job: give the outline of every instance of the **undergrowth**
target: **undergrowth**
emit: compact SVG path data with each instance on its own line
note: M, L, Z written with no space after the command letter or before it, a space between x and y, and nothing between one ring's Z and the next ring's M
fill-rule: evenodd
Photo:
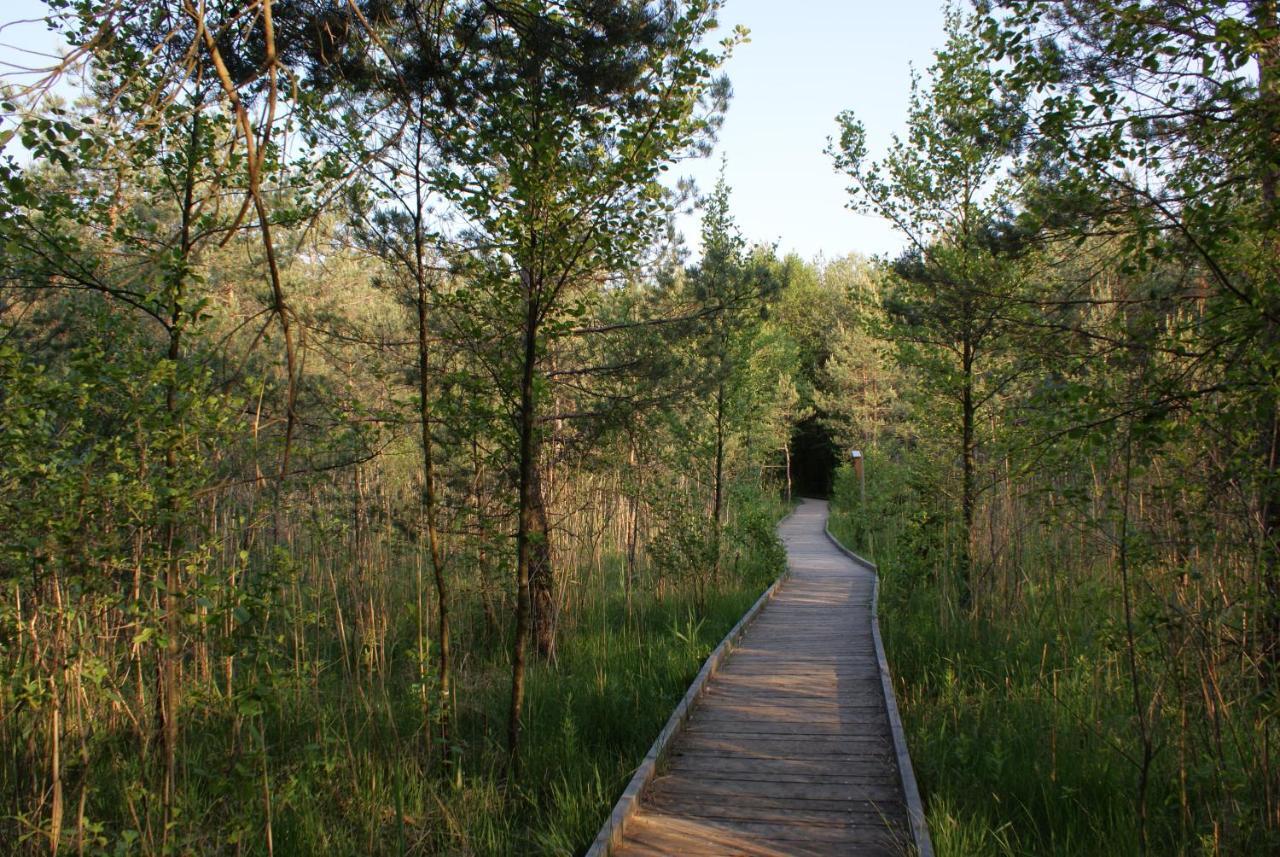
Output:
M779 504L757 498L740 509L726 539L726 570L717 586L690 582L709 569L687 569L689 579L656 584L644 573L629 600L623 587L623 559L606 555L595 568L581 567L572 609L563 613L555 660L530 662L519 769L507 769L506 724L510 690L510 629L488 627L476 599L459 599L454 620L461 638L451 739L446 747L437 736L439 708L423 713L424 700L435 701L420 685L412 570L391 577L401 611L389 615L383 653L355 652L346 657L332 617L318 607L324 596L294 579L280 588L238 668L233 689L225 687L216 671L186 695L176 803L167 853L253 855L273 854L564 855L585 851L664 722L714 647L783 567L783 554L773 534ZM85 758L64 773L69 782L86 782L83 839L63 842L87 854L141 854L160 837L145 827L148 803L158 799L144 788L154 755L130 736L98 733L85 744ZM16 783L23 774L6 758L2 778ZM38 845L34 831L11 846L32 848Z
M831 530L840 540L876 560L881 578L881 624L910 752L938 857L1032 855L1116 857L1139 854L1140 753L1122 637L1118 587L1104 569L1072 567L1073 557L1031 545L1016 578L988 587L985 609L958 612L942 571L945 538L929 498L915 491L907 468L880 461L863 507L852 472L838 473L832 508ZM1199 855L1278 853L1263 831L1248 822L1261 814L1262 786L1249 781L1243 757L1226 748L1227 767L1197 759L1188 748L1185 730L1196 729L1194 708L1167 695L1150 704L1149 723L1163 723L1146 786L1148 854ZM1138 667L1146 676L1171 671L1159 650L1149 645L1139 651ZM1249 711L1224 711L1228 733L1249 729Z

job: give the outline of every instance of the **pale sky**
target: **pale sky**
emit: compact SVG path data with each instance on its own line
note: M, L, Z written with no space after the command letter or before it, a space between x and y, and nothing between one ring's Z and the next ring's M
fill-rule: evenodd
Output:
M904 131L912 63L921 74L932 63L932 52L943 45L943 0L897 0L888 3L865 0L728 0L720 21L726 31L740 23L751 29L751 43L740 46L726 67L735 91L717 151L711 161L685 166L705 191L714 183L722 152L727 158L727 179L733 190L731 209L745 236L751 241L777 242L780 252L794 251L808 259L822 252L828 259L849 253L895 254L904 244L887 222L847 210L846 180L837 174L824 151L828 138L837 135L835 116L844 109L853 109L866 125L871 156L878 157L889 143L891 134ZM683 227L686 234L696 231L696 223Z
M704 191L713 185L722 154L727 158L727 178L733 189L732 211L745 236L753 242L776 242L781 253L793 251L808 259L822 252L828 259L855 251L867 255L895 253L903 244L887 222L846 209L845 180L837 174L824 150L828 138L836 134L835 116L843 109L853 109L865 123L872 156L882 153L892 133L903 131L912 63L922 73L943 41L943 0L899 0L889 3L866 0L728 0L720 20L725 35L738 23L750 28L752 41L739 47L726 67L735 93L714 157L681 165L680 173L693 176ZM44 61L22 50L49 51L53 46L40 24L0 28L0 63L39 65ZM0 25L46 14L41 0L0 0ZM696 248L697 221L687 219L680 225Z

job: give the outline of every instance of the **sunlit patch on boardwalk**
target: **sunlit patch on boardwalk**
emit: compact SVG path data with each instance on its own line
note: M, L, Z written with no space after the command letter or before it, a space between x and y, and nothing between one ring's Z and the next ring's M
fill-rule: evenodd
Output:
M624 842L611 853L622 855L898 855L909 853L907 814L872 631L873 575L841 554L825 537L826 503L807 500L779 529L788 553L791 574L745 632L739 644L705 689L626 828Z

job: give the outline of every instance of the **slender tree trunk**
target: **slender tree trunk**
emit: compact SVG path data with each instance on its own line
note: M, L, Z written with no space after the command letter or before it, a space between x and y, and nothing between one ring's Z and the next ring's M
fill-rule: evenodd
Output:
M633 442L629 451L629 467L637 481L629 499L629 522L626 545L627 557L624 582L627 615L629 620L632 614L632 607L633 589L635 582L637 548L639 524L639 497L640 493L639 474L636 470L636 456Z
M50 750L49 755L50 787L50 854L56 857L60 849L64 810L62 755L63 714L62 709L63 693L59 678L65 679L66 671L65 663L66 647L64 642L65 616L61 592L61 582L55 571L52 582L56 611L55 615L50 668L48 673Z
M961 608L970 609L973 603L973 551L976 502L976 478L974 379L972 346L966 342L963 348L962 365L963 375L962 406L962 508L963 524L961 558L958 582Z
M715 450L712 521L713 537L713 582L718 582L721 570L722 549L721 536L724 501L723 481L725 442L725 394L723 381L717 386L715 425Z
M163 614L164 638L158 666L157 721L163 769L163 781L161 797L164 820L163 837L167 840L176 787L176 749L178 738L177 713L179 698L177 668L180 651L178 636L180 632L178 616L180 601L180 561L175 488L169 487L169 496L165 501L164 543L167 558L164 576ZM170 441L165 459L167 474L175 474L177 467L177 454L174 441ZM176 422L176 394L171 385L167 395L167 409ZM175 332L171 337L169 357L176 365L179 337Z
M169 282L169 338L166 356L171 368L166 390L165 409L168 433L164 461L163 538L166 561L164 570L163 617L164 638L158 660L156 720L163 770L161 797L163 821L162 840L167 843L176 789L176 764L179 704L178 669L180 656L181 552L179 525L178 445L179 437L178 369L182 353L182 336L186 319L184 306L186 281L192 250L191 228L194 217L194 195L196 162L198 154L201 115L197 109L192 116L186 167L183 206L181 217L179 256Z
M431 371L427 310L428 296L422 270L420 266L417 298L418 320L419 377L420 407L419 411L423 462L423 479L422 506L430 560L437 596L437 621L438 633L437 650L439 673L440 725L442 739L447 742L449 737L452 704L451 691L451 650L448 587L444 572L437 520L437 504L431 421L430 375Z
M1259 451L1261 475L1260 498L1260 578L1265 602L1261 633L1262 656L1272 684L1280 681L1280 388L1280 379L1275 368L1269 368L1264 378L1258 404L1259 424ZM1262 165L1261 188L1268 228L1273 236L1272 247L1280 251L1280 36L1276 36L1278 21L1276 0L1257 0L1253 9L1255 21L1269 36L1258 49L1259 97L1263 101L1261 115L1266 139L1260 148L1268 157ZM1263 336L1261 345L1264 353L1270 358L1280 352L1280 331L1273 319L1279 310L1277 274L1273 268L1269 280L1262 285ZM1274 367L1277 361L1270 359L1259 362L1263 367Z
M518 426L519 436L517 550L516 586L517 591L516 624L513 645L511 694L508 725L509 770L513 775L518 772L520 735L524 700L527 642L531 607L530 588L530 572L536 528L533 498L537 449L535 420L536 416L535 381L539 308L532 271L521 271L524 294L525 312Z
M439 691L441 736L447 746L450 730L452 707L451 645L450 634L448 586L443 565L437 518L438 509L431 423L431 350L429 338L429 310L430 284L426 261L424 220L426 215L422 173L424 128L420 117L416 129L414 208L414 270L417 304L419 383L419 411L423 467L423 488L421 500L429 554L437 598Z
M531 474L532 485L529 498L532 527L530 543L530 557L529 580L531 604L531 626L537 654L544 659L554 658L558 613L558 607L554 583L554 568L550 537L549 517L547 513L541 467L535 460Z
M786 500L789 505L792 501L793 492L792 475L792 459L791 454L790 443L788 440L783 446L785 468L786 490Z

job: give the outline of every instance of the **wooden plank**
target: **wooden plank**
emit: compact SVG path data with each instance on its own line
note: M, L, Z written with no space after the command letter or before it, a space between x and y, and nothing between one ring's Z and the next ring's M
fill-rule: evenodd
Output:
M806 841L816 844L823 843L846 846L869 845L890 845L901 836L884 823L875 826L853 825L816 825L803 822L791 823L782 820L758 822L704 815L674 814L653 810L643 811L640 817L648 821L660 823L673 832L683 832L697 841L701 837L739 842L745 844L760 840L773 841Z
M762 748L769 752L788 755L786 750L778 751L773 742L784 739L793 741L822 743L819 752L825 752L826 748L839 749L842 753L852 749L867 748L877 749L884 746L888 739L874 734L864 734L856 739L848 739L844 727L838 723L818 725L796 723L769 724L730 721L726 723L696 723L687 732L690 738L704 738L714 740L718 737L737 746L745 742L759 742L770 745ZM695 743L679 749L689 752L699 752L707 748L705 744ZM847 740L855 740L859 743L846 745L842 743ZM712 750L721 749L713 745Z
M706 818L738 824L765 825L804 829L806 837L816 830L854 835L855 831L903 828L906 818L900 802L882 807L875 805L830 809L820 807L798 808L793 800L788 806L775 801L743 799L718 801L687 794L674 795L664 792L647 800L645 805L653 810L686 818Z
M844 752L861 744L886 746L893 741L881 721L852 719L799 722L772 722L748 718L714 718L691 723L685 731L690 743L677 746L673 750L694 752L705 748L704 744L693 739L715 739L719 735L726 741L739 742L754 739L771 744L767 749L772 754L787 753L786 747L780 750L775 742L786 740L808 744L811 752Z
M777 798L783 800L834 802L845 804L870 801L881 803L901 799L900 791L896 786L880 782L855 784L847 782L823 783L810 782L800 779L788 782L764 779L699 777L682 776L678 773L660 775L651 785L652 789L662 789L672 793L679 793L694 789L705 795L745 797L753 796Z
M896 789L897 783L892 772L851 766L847 763L821 760L764 760L754 759L690 757L673 757L664 771L672 775L697 776L704 780L722 778L734 780L755 780L768 783L812 783L816 785L834 784L854 786L892 784Z
M745 658L734 665L727 675L731 677L753 678L792 677L792 671L839 673L850 676L860 675L870 678L877 665L875 660L870 657L859 659L823 659L818 657L804 658L794 656L786 658L758 655Z
M857 814L883 814L900 821L906 818L900 813L901 797L897 790L884 787L874 790L863 790L860 794L873 797L849 797L835 791L825 792L836 796L820 797L823 792L808 789L809 784L801 783L783 784L784 788L768 789L769 784L757 782L739 783L708 780L686 780L677 778L653 782L657 797L645 796L650 806L665 807L672 803L711 802L737 810L753 813L760 807L794 813L809 812L851 816ZM844 785L826 785L827 789L846 789Z
M691 857L725 857L730 854L736 857L789 857L793 855L817 855L831 853L808 844L802 847L806 850L789 849L786 843L773 844L743 837L731 831L719 831L709 825L699 830L679 829L641 815L627 832L627 854L636 857L648 857L680 855Z
M878 736L803 737L798 738L770 735L720 736L699 732L690 732L679 739L677 752L688 754L693 753L732 754L747 757L788 758L794 759L811 758L833 758L893 754L891 740Z
M834 699L840 696L838 688L831 681L831 686L819 691L813 689L814 683L810 678L797 676L773 675L759 675L745 676L729 675L720 677L719 688L729 690L744 690L754 692L763 692L772 690L827 699ZM865 700L867 705L878 705L872 700Z
M714 721L700 720L687 728L685 733L693 735L722 735L736 740L754 737L784 737L800 739L819 738L830 738L841 739L848 731L849 723L836 720L815 721L771 722L754 719L740 720L718 720ZM874 736L883 743L891 739L887 736Z
M842 698L833 694L817 694L778 689L727 689L722 687L705 693L702 699L707 707L725 705L746 713L753 711L767 712L785 709L803 715L817 711L881 711L884 707L862 698Z
M758 779L765 782L864 785L889 785L897 787L897 781L879 765L852 765L848 761L810 760L722 759L700 757L680 757L664 769L664 773L676 776L710 779L719 777Z
M800 698L809 697L819 701L845 701L849 703L884 708L876 700L879 687L875 681L846 670L806 670L762 672L751 674L734 673L721 676L715 687L708 690L708 698L713 700L721 696L747 695L752 699L766 699L770 696Z
M855 716L862 712L879 713L881 707L864 700L848 697L827 696L823 697L810 694L800 694L783 691L747 691L741 692L721 692L704 694L703 701L708 712L731 711L745 717L753 716L766 717L784 712L795 717L805 717L825 713L836 715Z

